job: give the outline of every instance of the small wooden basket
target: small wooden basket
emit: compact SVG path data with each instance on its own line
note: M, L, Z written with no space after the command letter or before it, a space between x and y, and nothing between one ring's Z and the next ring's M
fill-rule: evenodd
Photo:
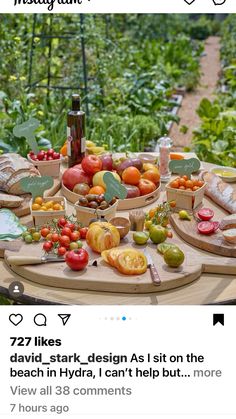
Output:
M54 178L59 178L60 173L60 169L62 158L58 159L59 160L41 161L33 161L28 153L27 157L30 162L31 163L36 167L42 176L50 176Z
M118 204L118 199L113 205L108 208L104 210L88 208L89 207L83 207L79 205L79 201L75 203L75 206L77 218L78 222L82 223L83 226L87 227L92 219L98 217L103 217L108 221L115 217Z
M47 211L36 211L32 210L33 198L30 202L31 216L32 214L34 225L41 226L54 219L58 219L65 216L67 211L67 201L65 197L59 196L50 197L44 198L44 202L53 201L56 203L61 203L63 202L64 209L63 210Z
M196 191L189 191L178 189L171 188L170 183L166 185L167 200L170 201L175 201L176 203L176 207L181 209L192 210L196 208L202 203L206 186L206 184L205 184L200 188Z

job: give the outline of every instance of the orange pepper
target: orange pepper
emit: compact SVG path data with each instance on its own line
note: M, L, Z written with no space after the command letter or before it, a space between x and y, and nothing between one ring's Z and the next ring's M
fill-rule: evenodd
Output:
M62 147L60 151L61 155L65 157L67 156L67 140Z

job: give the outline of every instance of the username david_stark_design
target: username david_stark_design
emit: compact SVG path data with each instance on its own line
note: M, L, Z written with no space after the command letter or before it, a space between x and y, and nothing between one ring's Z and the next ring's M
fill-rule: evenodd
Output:
M225 0L212 0L215 6L216 5L222 5L227 1ZM196 0L183 0L189 5L193 4Z

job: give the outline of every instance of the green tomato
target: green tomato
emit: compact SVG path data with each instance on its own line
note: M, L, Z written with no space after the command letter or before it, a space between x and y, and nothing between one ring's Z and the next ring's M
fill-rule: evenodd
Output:
M25 242L28 244L32 243L33 239L31 235L29 233L26 237L25 235Z
M83 247L83 245L82 241L78 240L80 241L77 241L77 244L79 249Z
M70 243L70 247L69 245L70 249L71 250L75 250L79 248L79 247L77 242L74 242Z
M22 237L24 240L26 236L30 235L29 231L26 231L22 233Z
M34 232L32 235L32 237L35 242L39 242L41 238L41 234L38 232Z

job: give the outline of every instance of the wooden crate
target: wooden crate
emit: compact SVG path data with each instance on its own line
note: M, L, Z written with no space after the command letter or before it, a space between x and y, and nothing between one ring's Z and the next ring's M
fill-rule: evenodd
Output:
M59 196L53 196L55 197L50 197L44 198L44 202L53 201L56 203L60 203L63 202L64 204L64 208L63 210L55 211L36 211L32 210L32 206L33 200L31 200L30 204L31 214L33 219L34 225L41 226L54 219L58 219L65 216L67 211L67 201L65 197Z
M201 204L203 199L206 186L206 184L204 184L201 188L196 191L189 191L171 188L170 183L166 185L167 200L170 201L175 201L176 203L176 207L181 209L192 210L196 208Z
M54 178L59 178L60 172L61 163L62 159L46 161L35 161L30 158L30 155L27 155L28 160L36 167L42 176L50 176Z
M83 226L87 227L92 219L99 217L103 217L108 221L115 217L118 204L118 199L114 204L105 210L95 209L80 206L78 201L75 205L77 219Z

